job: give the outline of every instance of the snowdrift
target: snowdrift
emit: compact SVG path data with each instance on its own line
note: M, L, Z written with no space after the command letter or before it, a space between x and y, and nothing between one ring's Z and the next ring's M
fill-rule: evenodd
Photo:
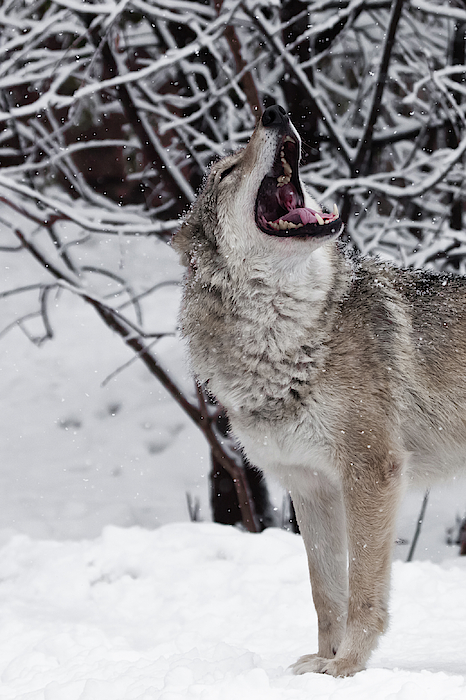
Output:
M2 700L276 700L343 699L372 700L453 700L466 698L466 561L457 558L440 565L428 562L394 563L390 628L366 670L352 678L339 679L318 675L293 676L287 667L301 654L315 651L317 638L316 619L311 600L304 549L300 537L274 528L257 535L210 523L169 524L153 531L137 528L106 527L98 539L78 541L36 541L24 535L13 536L0 551L0 675Z

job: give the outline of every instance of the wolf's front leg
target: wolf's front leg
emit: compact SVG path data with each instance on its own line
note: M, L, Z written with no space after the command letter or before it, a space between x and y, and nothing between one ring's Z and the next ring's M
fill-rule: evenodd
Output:
M349 676L364 668L381 635L387 627L390 573L396 514L402 491L401 466L388 461L386 465L365 464L351 469L344 477L344 499L347 523L349 566L349 595L346 631L335 658L322 665L320 672L338 676Z
M304 496L295 492L291 494L301 532L307 553L313 598L318 617L318 653L304 656L293 665L294 672L299 674L311 671L320 672L329 659L333 659L339 648L345 633L348 602L346 526L342 491L322 475L317 475L313 485L312 496L308 493Z

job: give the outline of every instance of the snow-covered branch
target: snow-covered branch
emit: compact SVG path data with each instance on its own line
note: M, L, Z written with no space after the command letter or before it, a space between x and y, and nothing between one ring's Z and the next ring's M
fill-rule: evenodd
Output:
M8 177L0 174L0 200L36 222L47 226L60 220L67 220L79 225L82 229L98 233L121 235L149 235L172 231L177 227L178 221L160 221L152 223L129 211L114 212L97 209L93 212L86 208L76 207L72 202L68 203L61 201L59 197L39 193L35 190ZM14 194L22 195L26 199L41 205L31 207L23 199L15 198Z

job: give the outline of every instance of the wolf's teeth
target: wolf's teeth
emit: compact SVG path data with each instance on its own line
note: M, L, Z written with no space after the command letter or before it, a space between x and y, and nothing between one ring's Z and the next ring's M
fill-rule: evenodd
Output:
M280 187L284 185L289 183L291 179L291 176L289 175L282 175L277 178L277 183L279 188Z
M295 143L295 140L291 137L288 135L287 135L284 140L284 142L288 142Z
M333 213L338 219L339 215L339 211L337 206L336 203L334 203L333 208Z
M280 158L283 168L285 175L291 175L292 173L292 169L288 162L287 162L283 148L282 147L280 154Z
M324 225L324 219L320 216L318 212L315 212L315 214L317 221L319 225Z
M267 221L268 225L276 231L280 230L284 230L297 229L303 227L303 223L296 224L281 219L278 221Z
M286 230L295 229L302 225L303 224L298 225L293 223L294 222L287 221L280 219L279 221L279 225L281 230Z

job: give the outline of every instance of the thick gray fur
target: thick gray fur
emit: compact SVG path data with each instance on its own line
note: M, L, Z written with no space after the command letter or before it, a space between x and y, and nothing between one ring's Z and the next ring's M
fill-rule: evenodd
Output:
M251 463L277 478L292 495L308 558L312 590L319 621L318 653L301 657L293 667L296 674L311 671L345 677L363 669L387 624L387 609L395 517L405 486L412 482L431 484L432 479L447 476L464 467L466 450L466 282L463 278L408 271L370 259L350 260L336 241L337 236L280 237L266 234L256 226L254 208L260 183L273 165L282 131L259 123L246 149L213 165L203 190L175 237L174 243L186 268L181 320L195 374L227 409L229 420ZM309 196L306 205L322 211Z

